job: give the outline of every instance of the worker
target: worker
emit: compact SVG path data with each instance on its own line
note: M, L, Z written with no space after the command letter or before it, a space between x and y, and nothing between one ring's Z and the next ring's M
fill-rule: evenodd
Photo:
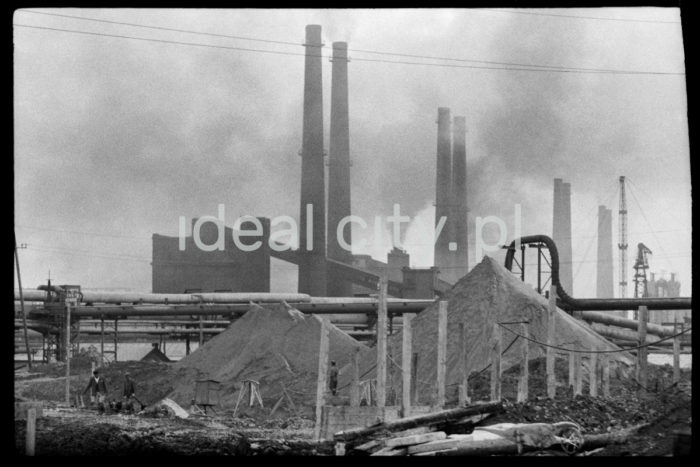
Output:
M330 376L330 384L329 384L332 395L335 396L337 391L338 377L338 369L335 361L331 361Z
M84 394L90 391L90 399L93 404L97 402L99 411L102 412L104 411L104 404L107 393L107 389L105 379L100 377L98 370L94 370L87 387L86 388L83 393Z
M130 376L130 372L125 372L125 378L123 387L123 391L124 407L125 411L131 411L133 407L133 402L135 398L135 386L133 381Z

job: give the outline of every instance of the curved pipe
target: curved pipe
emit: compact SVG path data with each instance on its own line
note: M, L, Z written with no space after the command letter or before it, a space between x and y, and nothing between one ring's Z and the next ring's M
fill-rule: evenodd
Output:
M551 259L551 283L556 286L557 294L562 305L560 308L571 310L633 310L645 305L648 309L659 310L692 309L692 297L660 298L609 299L579 299L569 296L562 287L559 278L559 260L557 247L552 239L545 235L529 235L514 241L509 245L504 265L509 271L511 270L517 242L521 244L544 243L549 250Z

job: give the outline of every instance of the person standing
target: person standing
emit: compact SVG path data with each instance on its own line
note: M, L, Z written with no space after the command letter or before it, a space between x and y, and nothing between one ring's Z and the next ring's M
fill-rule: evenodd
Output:
M107 389L106 382L104 378L100 377L98 370L94 370L87 387L84 391L83 394L90 392L90 397L91 403L97 402L99 408L104 409L104 403L107 393Z
M130 372L125 372L125 378L123 388L123 396L124 402L123 406L126 411L131 411L133 408L133 401L135 398L135 386L133 381L130 376Z

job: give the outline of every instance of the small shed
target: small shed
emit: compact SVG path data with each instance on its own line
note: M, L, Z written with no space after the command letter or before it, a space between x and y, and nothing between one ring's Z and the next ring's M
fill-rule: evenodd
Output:
M194 403L198 406L207 407L211 407L219 404L220 400L221 382L213 379L204 379L200 380L197 380L195 386L195 392Z

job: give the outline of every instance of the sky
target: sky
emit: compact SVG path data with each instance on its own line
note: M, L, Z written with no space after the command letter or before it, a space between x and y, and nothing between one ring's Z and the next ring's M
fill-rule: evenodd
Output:
M392 245L387 217L397 202L412 222L404 225L401 240L415 268L432 266L438 106L466 117L470 266L482 259L475 257L476 217L497 216L506 222L508 243L514 238L514 206L521 205L521 235L552 233L553 178L571 182L574 297L594 297L598 204L613 209L613 244L618 244L618 176L626 176L629 235L628 281L639 241L651 248L651 272L678 274L682 296L691 294L691 191L684 51L679 9L627 7L578 9L341 9L21 9L14 13L14 168L15 222L23 287L34 288L47 280L102 289L151 290L151 234L178 235L178 217L216 216L218 204L224 204L228 227L242 215L299 217L304 54L304 26L321 24L325 56L334 40L348 42L352 213L368 221L368 229L353 226L353 241L366 240L366 247L354 249L384 261ZM272 259L271 291L296 292L296 266ZM325 148L330 120L331 63L323 59ZM484 232L485 241L496 242L496 228ZM375 216L382 217L379 239L374 232ZM618 254L614 249L616 284Z

